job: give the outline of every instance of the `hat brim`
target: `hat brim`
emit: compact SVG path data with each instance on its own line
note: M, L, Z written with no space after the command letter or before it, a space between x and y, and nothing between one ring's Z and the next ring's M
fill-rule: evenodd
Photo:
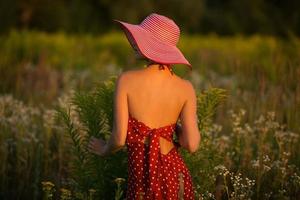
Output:
M151 60L158 63L165 64L183 64L187 65L192 70L192 66L187 60L178 48L175 46L170 45L161 41L155 37L148 31L141 27L142 26L127 23L122 21L116 20L113 21L117 22L130 33L132 37L127 38L130 40L131 38L135 41L130 41L131 42L135 42L136 45L142 55Z

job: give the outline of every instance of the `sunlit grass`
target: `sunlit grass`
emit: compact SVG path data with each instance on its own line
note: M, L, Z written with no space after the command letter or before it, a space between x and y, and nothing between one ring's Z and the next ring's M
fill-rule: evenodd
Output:
M211 120L203 133L202 146L196 155L192 156L183 151L183 155L193 175L197 196L206 199L213 199L223 195L232 199L245 199L249 197L253 199L291 199L299 194L300 182L299 171L300 161L298 153L300 125L300 39L286 41L272 37L254 35L250 37L219 37L215 35L199 36L182 36L179 46L193 65L193 72L188 72L184 66L179 65L174 68L176 74L192 81L199 94L212 87L224 88L228 96ZM78 176L85 184L84 193L80 191L80 186L70 178L73 167L71 161L75 156L71 151L72 141L65 133L63 125L55 118L55 106L66 108L75 90L87 91L93 89L110 75L117 75L120 71L140 67L123 33L112 33L98 36L80 35L68 35L64 33L49 34L38 32L12 32L7 35L0 36L0 82L0 192L0 196L14 198L27 197L33 199L39 199L43 197L67 199L74 198L93 198L104 188L93 188L85 176ZM123 199L126 188L124 184L113 182L127 177L119 171L111 171L105 179L112 187L109 191L115 199ZM75 112L71 110L72 123L76 127L81 127L82 124ZM45 187L50 184L49 180L54 184L50 190ZM208 108L203 105L201 109Z

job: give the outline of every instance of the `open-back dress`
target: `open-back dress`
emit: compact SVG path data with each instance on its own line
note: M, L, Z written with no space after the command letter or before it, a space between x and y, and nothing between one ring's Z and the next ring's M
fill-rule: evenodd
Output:
M178 150L179 146L175 145L167 154L162 154L160 151L160 147L159 138L161 137L173 143L173 133L175 133L176 123L156 128L151 128L144 123L138 120L129 114L128 128L127 133L126 143L128 154L128 180L126 196L126 200L175 200L179 199L188 200L195 200L191 175Z

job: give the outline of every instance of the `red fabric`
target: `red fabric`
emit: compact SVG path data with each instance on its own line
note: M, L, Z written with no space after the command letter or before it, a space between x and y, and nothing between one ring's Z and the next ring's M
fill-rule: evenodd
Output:
M141 194L144 200L173 200L178 199L179 183L179 173L183 173L184 191L184 200L194 200L194 195L192 179L189 171L178 151L178 146L174 146L167 154L161 154L160 151L159 137L163 137L172 143L172 137L175 130L176 124L172 124L165 126L151 129L151 128L129 115L128 129L127 134L126 143L128 151L128 184L126 196L126 200L139 200ZM149 135L149 145L144 144L144 138Z

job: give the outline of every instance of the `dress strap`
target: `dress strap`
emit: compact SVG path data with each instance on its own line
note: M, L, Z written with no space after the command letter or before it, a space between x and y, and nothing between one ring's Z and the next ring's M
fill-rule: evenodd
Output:
M167 64L160 64L159 66L161 70L162 68L164 71L164 68L165 70L164 65L168 66L167 67L173 76L174 73L171 65Z

